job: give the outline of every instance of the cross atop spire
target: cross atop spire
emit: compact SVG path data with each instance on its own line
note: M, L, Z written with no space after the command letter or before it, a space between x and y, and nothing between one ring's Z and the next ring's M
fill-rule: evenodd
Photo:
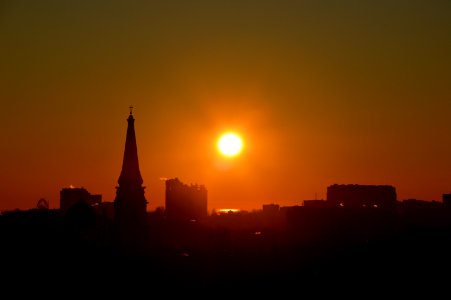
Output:
M132 105L129 107L130 111L130 115L132 115L133 109L134 107Z

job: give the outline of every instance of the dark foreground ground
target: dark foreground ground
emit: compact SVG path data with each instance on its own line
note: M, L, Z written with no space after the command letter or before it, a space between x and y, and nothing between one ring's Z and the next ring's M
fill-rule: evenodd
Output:
M313 292L317 294L364 289L367 293L378 292L388 293L394 288L405 293L413 293L418 289L437 291L451 285L451 227L445 222L434 222L437 218L415 222L392 214L370 215L347 215L340 219L322 213L309 220L281 223L277 220L242 220L210 221L206 223L171 223L161 218L150 219L145 241L137 247L127 247L119 243L110 224L97 220L93 223L70 224L56 212L43 212L35 211L1 217L0 286L4 292L13 290L18 295L25 292L40 294L55 292L64 297L76 293L98 293L105 296L115 295L119 291L132 294L170 294L196 293L207 295L239 295L245 292L255 295Z

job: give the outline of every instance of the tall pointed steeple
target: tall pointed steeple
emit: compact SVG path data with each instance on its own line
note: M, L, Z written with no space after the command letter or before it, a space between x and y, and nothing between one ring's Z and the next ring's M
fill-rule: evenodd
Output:
M138 187L142 185L143 181L140 173L139 166L137 150L136 138L135 134L134 123L135 119L133 118L132 109L134 107L130 107L130 112L129 116L127 120L128 124L126 139L122 168L118 183L121 188L127 186L132 187Z
M118 181L118 185L116 188L116 197L114 203L115 222L118 230L119 238L127 243L133 242L129 239L137 238L145 231L147 214L146 210L147 204L144 194L143 180L139 168L134 122L135 120L132 113L132 107L130 107L130 113L127 120L128 124L122 168Z

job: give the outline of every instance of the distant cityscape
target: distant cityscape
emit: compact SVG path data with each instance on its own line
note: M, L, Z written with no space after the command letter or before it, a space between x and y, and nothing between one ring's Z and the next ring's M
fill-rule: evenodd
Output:
M147 209L147 202L144 196L143 180L140 173L139 168L134 120L132 112L133 107L130 107L130 113L127 120L128 124L122 168L118 182L117 196L114 202L102 202L102 195L92 194L84 188L69 187L61 189L59 206L62 215L66 214L68 210L75 205L83 204L91 207L96 214L111 220L127 216L132 219L139 215L144 219ZM387 185L333 184L327 188L327 199L303 200L300 206L322 208L330 208L334 207L394 210L401 210L407 207L451 207L451 194L442 194L442 202L413 199L398 201L395 187ZM194 184L188 185L176 178L165 180L165 208L156 208L164 211L164 216L170 220L186 221L191 220L204 220L209 216L208 209L208 194L205 186ZM281 207L276 203L263 204L261 209L265 214L269 210L274 213L280 210L285 211L298 208L298 206ZM226 213L244 213L248 212L237 209L221 209L211 214ZM40 199L37 204L38 208L48 208L45 199Z
M303 200L301 205L287 206L281 206L277 203L265 204L259 209L252 210L252 212L262 211L263 213L285 211L302 207L331 208L335 207L346 208L378 209L400 211L408 207L429 208L442 208L451 207L451 194L442 194L442 202L413 199L397 200L395 187L387 185L335 184L327 187L327 199L321 199ZM207 207L207 188L203 185L193 184L189 185L181 182L179 178L166 179L165 207L160 207L156 209L164 212L165 217L171 220L185 221L190 220L204 220L210 215L238 213L242 214L251 213L247 210L233 209L224 209L214 210L209 214ZM89 206L98 214L112 220L114 219L114 202L102 202L102 195L96 194L91 194L84 188L69 187L61 189L60 196L60 211L63 216L74 205L82 203ZM39 199L37 209L48 209L47 205L43 205L44 199Z
M92 281L102 279L117 283L123 272L128 272L130 283L138 277L137 269L144 267L149 270L148 279L163 285L175 285L187 288L217 288L230 284L246 287L273 287L279 289L287 283L318 281L324 282L336 280L338 274L347 280L357 280L361 277L375 279L382 276L387 280L397 280L399 276L410 278L426 273L435 276L437 272L436 264L451 267L451 194L443 194L441 202L412 199L398 200L395 186L386 185L333 184L327 187L327 198L306 200L296 206L281 206L276 203L266 203L258 210L248 211L229 209L208 212L208 191L204 185L183 183L178 177L165 180L165 206L147 212L147 201L139 166L133 115L130 109L122 167L116 189L116 199L112 202L103 201L102 195L94 194L82 187L61 188L59 209L50 209L46 199L40 199L35 208L27 211L5 211L0 216L0 233L3 243L0 254L12 259L3 266L15 270L18 264L40 268L51 266L66 276L77 276L68 268L89 268L101 272L101 276L93 275ZM401 257L393 253L405 253Z

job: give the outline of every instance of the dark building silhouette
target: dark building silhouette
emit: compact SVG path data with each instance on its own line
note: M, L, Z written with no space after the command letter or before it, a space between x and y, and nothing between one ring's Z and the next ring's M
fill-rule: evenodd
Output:
M358 207L381 208L393 209L396 207L397 199L396 190L393 186L385 185L361 185L355 184L341 185L335 184L327 187L327 201L329 205L337 207L337 206L344 207Z
M94 206L95 210L97 214L102 216L110 220L113 220L114 218L114 202L103 202L98 205L99 206Z
M167 218L171 220L177 220L181 221L192 220L199 220L204 219L207 215L207 191L204 185L189 185L183 184L178 178L166 180L165 210Z
M144 193L143 180L140 173L137 150L137 146L134 125L134 119L132 113L132 106L127 121L128 123L122 169L118 181L118 185L116 188L116 197L114 201L114 218L120 240L132 240L139 237L142 233L146 225L147 207L147 202Z
M320 200L314 199L316 200L303 200L303 206L310 207L327 207L328 203L324 200Z
M445 209L442 203L438 201L433 201L413 199L407 199L399 202L398 209L399 215L402 219L405 226L409 226L419 228L445 228L449 226L449 211Z
M68 234L68 237L77 239L85 237L91 233L94 232L96 223L96 212L93 205L91 205L84 201L78 201L68 209L64 216L64 226L66 230L65 233Z
M442 204L437 201L431 201L415 199L404 199L400 204L400 205L402 209L411 208L421 209L422 208L432 208L430 207L441 208L442 206Z
M274 216L278 214L280 210L280 206L277 204L265 204L263 205L262 206L262 213L266 216Z
M100 205L102 202L102 195L98 194L94 195L89 193L85 188L75 188L72 187L68 188L63 188L60 192L60 211L64 214L74 205L78 203L83 203L87 205L92 206Z
M451 207L451 193L449 194L443 194L442 197L442 201L444 206L447 207Z
M262 207L262 213L264 217L268 217L270 218L274 217L278 215L280 210L280 205L278 204L273 203L269 204L263 204Z

